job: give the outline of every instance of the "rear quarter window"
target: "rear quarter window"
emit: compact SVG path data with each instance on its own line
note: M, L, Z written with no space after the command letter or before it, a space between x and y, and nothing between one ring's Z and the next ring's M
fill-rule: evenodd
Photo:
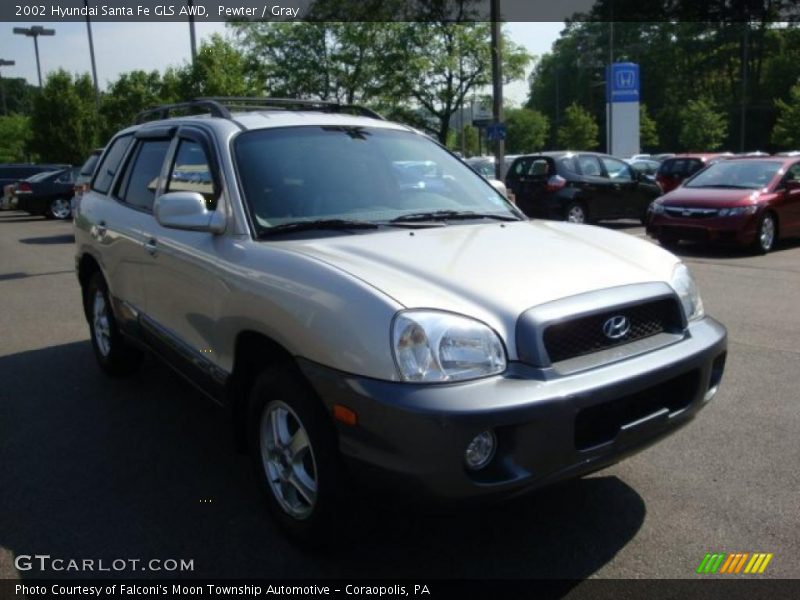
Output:
M91 186L93 190L103 194L108 192L124 156L131 143L133 136L130 134L119 137L113 141L97 169Z

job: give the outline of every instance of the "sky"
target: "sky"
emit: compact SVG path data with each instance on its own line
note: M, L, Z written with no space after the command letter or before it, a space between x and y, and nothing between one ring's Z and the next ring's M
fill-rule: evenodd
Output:
M128 23L108 23L92 22L92 29L99 83L102 90L121 73L136 69L161 70L171 65L177 66L190 60L189 24L168 22ZM56 29L56 36L38 38L43 79L49 71L62 68L70 72L91 72L86 24L82 22L60 22L56 23L41 23L44 27ZM0 59L14 60L16 65L0 67L0 76L11 78L23 77L31 84L38 84L33 39L20 35L14 35L12 29L20 23L0 22ZM563 28L563 23L543 22L507 23L508 31L512 40L526 47L531 54L539 56L547 52ZM528 83L522 80L507 85L503 90L507 105L521 105L527 99ZM226 34L225 24L220 22L196 23L197 44L214 33Z

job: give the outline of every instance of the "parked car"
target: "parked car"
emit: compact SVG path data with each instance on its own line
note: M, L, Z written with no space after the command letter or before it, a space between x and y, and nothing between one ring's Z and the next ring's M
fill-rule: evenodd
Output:
M207 115L171 118L174 105L151 110L109 142L75 216L76 264L93 350L100 368L112 375L130 374L140 366L143 349L150 349L210 397L230 407L239 436L250 451L274 518L293 536L306 541L324 538L348 508L341 492L351 485L392 491L398 497L438 501L511 497L559 481L593 472L641 450L690 421L718 391L726 354L726 329L707 315L688 268L675 256L636 237L601 228L529 221L485 180L437 144L408 126L385 121L366 109L302 100L247 99L250 112L231 112L224 100L204 99L176 106L207 110ZM417 167L424 164L425 186L407 185ZM188 181L185 172L205 173L199 181Z
M751 246L757 253L768 253L779 238L800 235L800 159L796 157L732 159L712 165L689 180L681 187L657 200L653 206L653 213L647 228L648 234L656 238L665 246L672 247L682 240L746 244Z
M709 165L729 157L731 155L719 154L710 154L681 154L664 160L661 164L656 174L656 180L664 193L667 193L678 187L683 181L695 173Z
M630 164L632 168L642 176L646 177L647 180L653 183L656 183L655 175L660 167L660 162L650 159L636 159L638 160L625 161Z
M660 189L622 160L603 154L587 152L545 152L521 157L513 163L506 176L506 186L514 195L517 204L527 216L569 221L576 223L587 223L607 219L633 218L644 220L650 202L660 195Z
M49 218L61 220L69 219L72 214L71 201L74 191L75 179L78 173L78 168L70 168L57 171L39 173L15 184L14 189L14 203L17 209L22 210L34 215L43 215Z
M13 185L19 181L40 173L61 170L69 167L69 165L55 164L0 164L0 190L3 194L0 204L0 209L5 210L9 210L14 207L12 205L13 193Z
M668 158L673 158L671 157L677 156L673 153L660 153L651 156L651 159L660 162L662 162Z
M80 201L83 194L86 190L103 151L103 147L94 150L80 168L75 178L74 189L72 200L72 208L74 212L77 205Z
M487 180L495 178L495 162L493 157L478 156L464 159L464 162L472 169Z

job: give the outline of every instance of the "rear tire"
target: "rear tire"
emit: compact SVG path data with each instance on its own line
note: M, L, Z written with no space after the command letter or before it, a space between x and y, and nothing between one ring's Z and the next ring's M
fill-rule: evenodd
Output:
M565 211L565 220L572 223L585 224L589 224L589 215L585 205L583 203L576 201L572 201L567 207Z
M756 237L753 243L753 253L762 255L766 254L772 250L778 235L778 225L775 216L769 212L765 212L759 221L756 232Z
M282 529L295 541L307 546L320 547L334 540L336 522L341 520L340 507L345 485L335 430L330 417L313 391L291 363L283 363L267 367L256 379L250 393L247 418L248 446L259 479L266 496L269 511Z
M124 338L117 326L111 306L107 285L101 273L95 271L84 291L84 305L89 325L92 344L96 359L101 369L110 376L123 376L131 374L140 368L143 358L143 354L141 350L130 345Z
M58 220L66 220L70 218L72 212L70 198L60 197L52 200L45 214L46 217Z

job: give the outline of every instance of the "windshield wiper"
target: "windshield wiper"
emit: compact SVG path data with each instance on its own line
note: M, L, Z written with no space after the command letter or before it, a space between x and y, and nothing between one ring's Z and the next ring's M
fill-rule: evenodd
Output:
M320 230L336 230L359 229L376 229L380 226L374 223L366 221L338 219L320 219L314 220L288 222L260 230L260 236L268 236L299 231Z
M502 221L517 221L521 219L513 216L491 213L479 213L471 211L441 210L435 211L411 213L399 216L390 220L389 223L396 223L422 221L464 220L475 219L492 219Z

